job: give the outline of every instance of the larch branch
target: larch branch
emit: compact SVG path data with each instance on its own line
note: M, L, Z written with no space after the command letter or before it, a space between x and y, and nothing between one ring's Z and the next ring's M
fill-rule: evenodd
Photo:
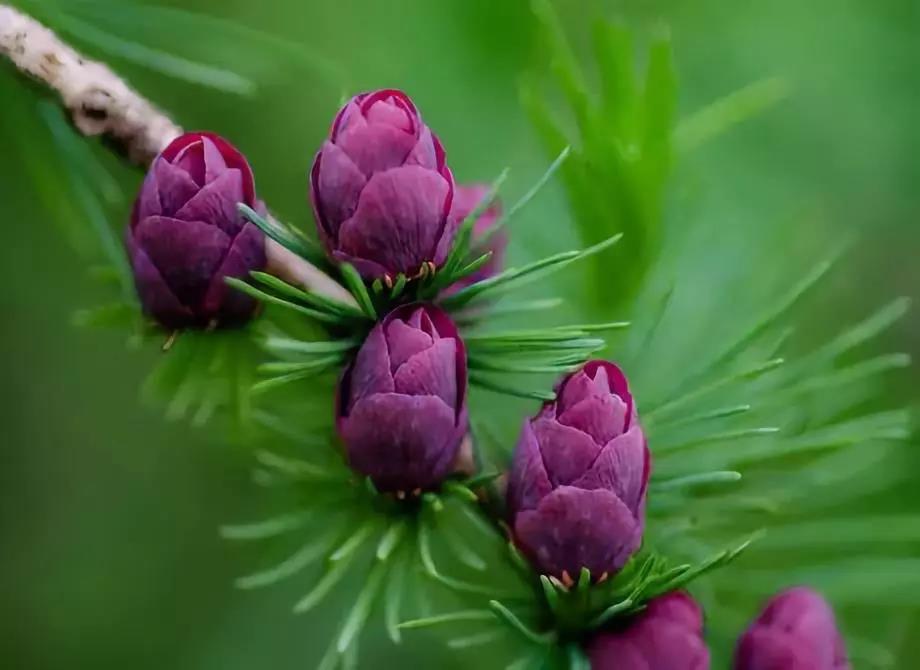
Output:
M57 94L79 132L88 137L102 137L133 164L146 168L157 154L184 131L171 118L132 88L106 65L84 57L52 31L28 15L8 5L0 4L0 52L21 72L39 81ZM352 295L333 279L304 259L291 252L273 240L266 238L267 270L282 279L327 297L355 305Z

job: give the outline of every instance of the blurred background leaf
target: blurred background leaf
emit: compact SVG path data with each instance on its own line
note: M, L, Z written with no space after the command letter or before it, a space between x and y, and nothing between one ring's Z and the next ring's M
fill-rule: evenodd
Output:
M231 550L217 534L219 524L272 514L250 477L251 455L204 430L169 422L137 403L140 384L159 352L128 352L120 335L70 327L73 309L111 300L110 289L86 280L86 264L104 262L86 236L89 218L73 188L71 173L37 107L44 95L0 68L0 146L4 148L0 185L7 223L0 253L4 386L0 478L2 659L12 668L210 668L313 667L334 631L328 612L340 613L354 595L345 588L324 608L302 618L287 615L292 590L237 592L229 586L264 554ZM548 323L578 322L601 306L606 318L636 321L628 333L611 337L614 352L642 362L640 396L656 403L751 325L741 318L773 303L845 238L858 240L815 294L795 310L788 354L808 352L899 295L916 296L920 169L919 88L910 85L920 61L915 3L777 2L741 7L719 0L597 2L592 9L632 29L637 91L664 56L661 37L668 35L680 95L671 120L676 147L663 200L649 195L661 182L656 178L638 190L647 219L669 232L589 270L574 268L531 290L533 297L574 296L547 316ZM13 3L35 12L92 54L106 59L151 99L174 111L180 124L226 133L251 157L262 194L281 218L309 227L305 174L343 92L397 85L412 94L445 143L458 180L488 181L510 165L504 198L512 202L536 181L548 165L545 134L533 131L519 86L536 87L567 134L575 129L547 58L545 22L534 21L529 2L478 0L310 3L276 0L268 6L242 2L101 0ZM844 538L827 522L787 520L783 533L766 536L764 550L788 558L766 564L753 553L723 573L725 592L746 585L711 614L723 630L714 641L719 659L762 593L791 580L809 580L838 594L855 652L874 664L908 668L916 653L917 539L911 529L920 502L913 482L919 459L910 449L874 446L828 454L826 467L804 471L795 509L809 519L822 506L862 529ZM581 245L585 222L608 222L627 202L608 194L568 213L566 182L551 184L511 227L510 263L518 264ZM551 3L589 91L597 91L591 19L580 0ZM93 143L88 145L109 178L96 175L112 218L125 220L140 176ZM537 404L476 391L471 412L486 417L494 448L511 449L519 424L495 416L522 416ZM920 319L915 309L859 353L918 352ZM425 664L441 641L418 632L409 646L393 648L376 629L363 654ZM916 403L915 373L895 373L873 382L875 411ZM657 255L663 259L639 290L629 265ZM642 320L604 298L639 291ZM715 119L739 119L754 111L762 112L714 137ZM437 656L442 668L468 665L459 653ZM655 355L638 357L655 322ZM816 543L803 551L803 537L839 538L839 543ZM810 477L827 483L812 497ZM849 509L853 487L866 495ZM500 668L501 648L488 648ZM295 588L308 591L309 574Z

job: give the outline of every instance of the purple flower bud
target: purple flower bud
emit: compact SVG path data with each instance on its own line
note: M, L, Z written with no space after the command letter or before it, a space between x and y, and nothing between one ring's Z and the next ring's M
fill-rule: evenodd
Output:
M497 222L501 214L501 207L496 200L492 205L484 211L474 223L471 245L475 257L490 251L492 255L486 264L473 273L452 284L444 293L448 295L473 283L489 278L501 272L507 243L506 231L501 230L491 236L486 242L482 243L483 236L487 234ZM488 194L491 189L488 185L477 184L468 186L456 186L451 217L457 227L470 215Z
M380 90L355 96L336 116L330 135L315 158L311 173L311 196L320 235L330 256L335 260L352 263L365 278L392 277L402 272L411 278L424 270L423 265L430 262L439 267L444 261L457 231L450 218L454 190L454 180L446 164L444 151L438 139L423 122L415 106L407 95L398 90Z
M372 479L379 490L401 492L434 488L451 472L467 429L466 389L467 382L466 351L455 325L443 311L433 306L415 304L400 307L390 313L371 331L352 365L343 374L338 393L337 422L352 468Z
M515 542L541 573L555 576L566 582L577 577L583 567L587 567L595 579L619 570L641 545L647 484L650 472L650 456L626 379L620 368L609 362L596 360L560 381L555 402L547 403L536 417L525 422L516 450L508 486L508 504Z
M223 277L246 278L250 271L263 268L266 262L263 233L238 213L237 203L242 202L255 209L264 209L256 197L252 171L244 156L222 137L208 133L187 133L174 140L154 161L144 181L134 206L126 236L126 246L133 269L137 291L145 313L167 328L205 327L211 325L237 325L252 317L257 305L253 299L227 286Z
M598 634L589 644L587 649L592 670L708 670L710 666L710 655L703 639L703 618L701 609L686 592L676 592L661 597L653 601L624 628Z
M760 615L739 639L736 651L734 665L735 670L848 670L852 667L848 661L844 642L837 629L834 614L830 606L820 595L808 588L798 587L783 592L773 597Z

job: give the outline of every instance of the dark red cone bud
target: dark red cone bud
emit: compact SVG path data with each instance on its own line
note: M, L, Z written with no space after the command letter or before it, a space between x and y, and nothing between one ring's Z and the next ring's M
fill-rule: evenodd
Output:
M442 310L433 306L416 304L400 307L389 314L372 330L351 367L345 371L338 392L338 430L345 444L351 467L371 478L377 488L384 491L411 491L436 487L452 471L462 441L467 431L466 387L467 377L465 348L454 324Z
M525 422L516 450L509 482L508 503L515 543L531 559L538 571L564 580L577 578L582 568L588 568L595 580L605 573L616 573L642 544L647 483L650 475L650 456L626 378L618 366L596 359L560 382L555 401L546 404L537 416Z
M187 133L174 140L154 161L141 187L126 234L126 244L138 294L144 311L164 327L172 329L242 324L252 316L257 306L253 299L227 286L224 277L247 278L250 271L265 268L264 233L238 213L237 204L241 202L257 210L265 210L256 197L252 171L244 156L222 137L208 133Z
M450 216L454 192L454 180L446 164L444 151L438 139L424 123L408 95L396 90L381 90L357 95L336 116L330 135L315 158L311 173L310 191L320 236L331 259L352 263L366 280L402 274L412 277L420 273L427 262L439 267L447 257L456 232Z
M850 670L844 642L837 628L833 611L827 602L818 594L810 589L801 587L788 590L773 597L759 616L740 638L736 650L734 666L735 670Z

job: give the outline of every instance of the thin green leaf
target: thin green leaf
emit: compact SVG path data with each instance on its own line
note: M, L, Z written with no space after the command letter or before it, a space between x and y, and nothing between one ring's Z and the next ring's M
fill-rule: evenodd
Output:
M654 178L663 182L670 164L671 136L677 96L676 91L676 77L670 40L666 38L655 40L649 49L643 104L644 131L642 140L643 150L643 161L651 165Z
M251 391L254 395L261 394L287 384L313 378L336 368L341 359L337 358L324 359L322 365L310 364L302 364L301 370L262 380L252 385Z
M690 152L724 133L731 128L744 122L786 99L789 95L791 87L787 81L779 77L770 77L752 83L711 103L680 122L674 132L674 142L679 152Z
M776 369L785 363L785 359L777 358L753 365L731 373L712 382L703 384L693 390L680 392L670 399L651 407L645 414L645 420L651 423L658 416L690 403L706 395L729 386L740 381L750 381L758 378Z
M404 551L396 559L390 562L392 567L388 575L388 582L386 588L384 602L384 622L388 635L394 644L399 644L401 640L401 634L399 626L400 610L403 596L405 579L408 562Z
M240 214L256 226L269 237L296 255L307 260L315 265L322 265L326 263L324 253L308 239L302 235L298 235L282 223L270 217L264 217L244 203L238 203L237 208Z
M636 84L636 72L632 34L625 27L602 20L594 22L592 38L601 82L601 103L604 118L612 120L614 127L620 136L626 136L630 130L629 124L635 112L637 95Z
M296 552L274 567L236 579L234 583L237 588L247 590L269 586L297 574L319 558L322 554L326 552L339 534L338 527L332 529L319 538L312 538Z
M339 269L346 286L355 298L362 310L371 320L377 320L377 314L370 295L364 282L357 270L350 263L343 263L339 265Z
M775 305L758 318L738 339L707 365L705 369L696 375L685 385L696 385L700 378L704 377L732 360L745 350L754 341L801 301L803 297L823 279L830 270L839 254L839 252L829 259L819 263Z
M310 516L305 512L290 513L253 523L228 525L221 526L219 530L221 537L230 540L262 540L280 535L302 527Z
M521 621L519 617L499 601L495 600L489 600L489 606L499 619L505 622L514 630L519 633L527 640L535 644L545 646L553 643L556 638L555 633L551 632L542 634L533 630Z
M618 615L628 611L632 609L635 603L631 598L627 598L608 607L604 610L588 625L592 628L598 628Z
M503 631L498 630L494 631L489 631L468 636L451 639L447 641L447 646L451 649L458 650L467 649L472 647L485 645L495 641L502 637Z
M465 539L461 538L455 534L446 530L441 535L447 543L451 554L459 561L471 569L484 572L488 569L488 565L485 560L470 549Z
M472 384L496 393L508 395L516 397L546 401L551 401L555 399L556 395L553 391L534 389L536 390L529 390L512 387L490 379L484 376L471 371L469 375L469 382Z
M376 552L376 558L380 561L387 561L393 552L398 546L407 530L407 524L403 521L396 521L391 524L379 541Z
M545 186L567 159L571 152L571 147L566 146L553 161L548 168L532 187L487 230L483 234L478 241L478 245L486 245L492 237L507 225Z
M393 286L390 293L390 299L393 300L397 299L403 292L406 286L407 282L407 278L405 274L401 273L397 275L397 276Z
M418 619L406 621L399 624L398 628L402 630L413 629L420 629L440 625L469 622L488 621L494 620L495 616L491 610L479 609L481 610L467 610L454 612Z
M267 293L241 280L231 277L225 277L224 280L226 284L260 301L270 303L296 311L320 322L332 324L340 324L341 318L319 310L311 309Z
M540 575L540 581L544 594L545 598L550 610L554 611L558 608L559 602L559 594L554 585L546 575Z
M130 279L131 275L122 245L113 232L104 208L95 191L84 179L85 172L84 165L95 160L64 118L63 112L55 105L49 102L38 103L38 112L47 124L60 151L68 166L68 180L77 203L95 232L106 261L113 267L117 269L123 293L127 299L133 300L134 294Z
M759 548L772 551L801 550L864 546L873 547L881 543L890 544L905 544L912 545L920 542L920 516L913 514L886 514L878 516L862 516L813 520L785 523L779 526L770 528L759 542Z
M657 493L720 483L735 482L739 481L742 477L741 473L734 471L713 471L683 476L658 482L652 482L650 486L651 490Z
M724 407L682 417L678 417L673 420L662 422L656 426L656 430L660 431L667 427L669 429L694 423L707 421L735 416L749 412L753 407L749 404L743 404Z
M110 328L114 327L121 328L128 327L138 322L140 314L137 306L126 301L112 304L80 310L75 313L73 320L75 325L79 327Z
M385 566L377 564L371 571L353 606L346 619L337 641L337 651L343 654L360 633L366 622L374 602L379 594L385 572Z
M450 252L434 282L435 288L443 288L457 280L463 275L457 272L470 251L474 224L494 202L497 195L509 173L509 169L505 168L492 183L487 194L464 219L458 230Z
M308 612L322 601L325 597L344 577L357 555L356 549L340 560L332 562L326 572L309 593L296 603L293 609L294 613L301 614Z
M569 666L568 665L568 670L591 670L591 664L589 659L577 644L569 645L567 653Z
M815 353L815 357L821 359L828 359L836 357L875 337L889 328L906 314L910 307L911 301L909 297L900 297L886 305L863 321L844 331Z
M264 347L277 352L285 352L311 354L325 354L352 351L360 346L361 341L356 339L347 339L324 341L310 341L279 337L269 337L264 340Z
M334 355L315 358L305 361L276 361L260 364L257 369L260 373L273 375L287 373L308 371L312 371L318 369L324 369L338 365L342 363L344 359L341 355Z
M279 65L291 65L317 75L337 92L349 89L347 74L341 66L320 53L310 52L302 42L289 40L256 29L239 21L227 20L203 13L198 13L178 7L168 7L149 4L121 3L114 5L111 1L69 0L67 5L91 23L110 26L113 33L134 37L139 33L149 34L151 26L167 31L174 40L195 47L202 53L208 53L226 45L232 45L233 54L240 54L236 67L247 67L261 81L280 71Z
M357 319L366 319L366 315L356 307L315 293L304 291L287 283L271 274L256 271L250 273L252 277L261 283L273 289L280 294L288 298L301 301L315 308L329 313L334 316Z
M102 30L95 26L62 12L55 12L55 22L59 28L93 45L100 50L175 78L226 92L248 97L255 95L258 88L257 83L234 72L177 56L173 54L149 47L132 40L127 40Z
M761 530L736 547L719 553L668 581L664 582L657 586L654 593L648 594L649 599L678 589L710 571L726 565L736 558L764 534Z
M308 481L332 481L343 480L347 475L343 473L338 473L302 460L286 457L265 449L260 449L255 454L257 461L262 465L282 473L293 478Z
M377 519L372 518L359 527L344 543L329 556L329 562L334 563L346 560L353 556L367 541L377 527Z
M498 292L516 288L557 271L576 261L592 256L614 245L622 239L622 234L617 234L597 244L580 251L563 252L531 263L521 268L510 268L495 276L475 283L439 301L447 308L454 309L464 306L473 300Z
M554 9L549 0L534 0L532 8L541 28L546 50L551 56L550 66L566 99L572 108L579 126L583 129L587 127L590 115L590 101L584 79L576 58L570 46Z
M765 426L739 429L721 432L693 438L677 443L659 445L654 448L657 453L667 454L700 445L707 445L719 442L733 442L751 438L770 436L779 432L781 428L773 426Z

